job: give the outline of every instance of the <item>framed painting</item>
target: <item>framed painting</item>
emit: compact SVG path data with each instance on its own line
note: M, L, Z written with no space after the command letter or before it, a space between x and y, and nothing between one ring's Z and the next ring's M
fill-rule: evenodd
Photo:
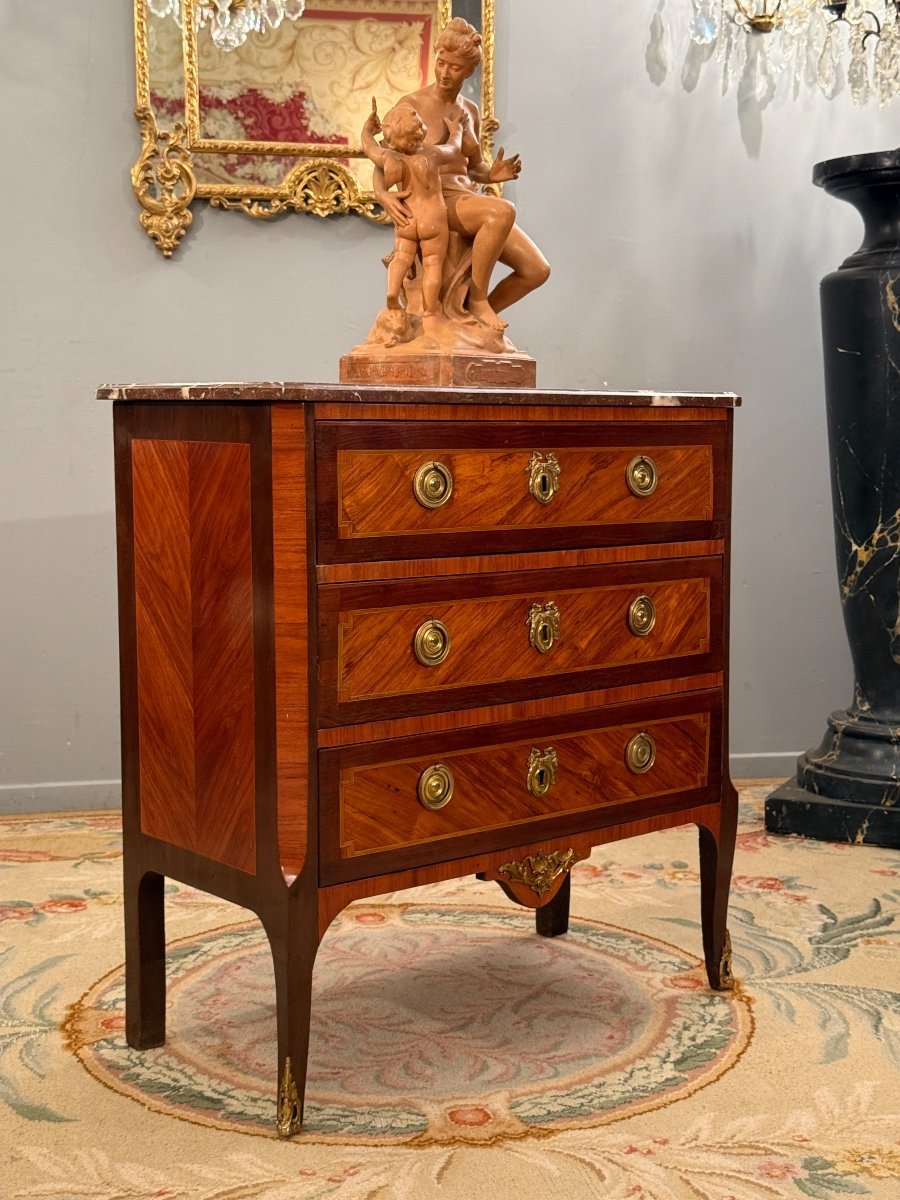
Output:
M137 117L142 133L142 151L131 172L142 225L165 256L170 257L192 222L191 205L197 200L266 220L294 210L322 217L355 212L380 223L388 220L371 192L371 166L360 145L360 132L374 102L381 113L432 80L436 34L454 16L463 16L482 33L483 62L467 82L465 93L480 107L482 149L490 162L497 123L494 111L494 0L135 0L135 38L137 77Z

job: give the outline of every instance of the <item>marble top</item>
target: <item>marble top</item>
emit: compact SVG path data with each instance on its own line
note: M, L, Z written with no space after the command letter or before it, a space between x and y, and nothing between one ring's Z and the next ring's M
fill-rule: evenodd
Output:
M376 385L371 386L283 382L270 382L102 385L97 391L97 399L131 402L221 402L290 403L319 402L395 403L405 401L423 404L432 403L514 405L534 405L734 408L740 405L741 399L733 393L663 393L647 391L605 392L578 390L428 388Z

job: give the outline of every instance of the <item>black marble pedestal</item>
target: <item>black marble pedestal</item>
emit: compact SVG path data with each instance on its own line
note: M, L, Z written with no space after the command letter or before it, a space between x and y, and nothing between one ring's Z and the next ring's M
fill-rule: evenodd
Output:
M848 709L831 714L822 744L799 758L796 778L773 793L766 802L766 827L770 832L802 834L809 837L900 847L900 458L900 150L827 161L816 166L813 181L829 193L855 205L863 217L866 230L861 248L821 282L821 297L826 394L837 565L843 611L854 667L854 698Z
M814 795L792 780L775 790L766 800L766 827L768 831L781 834L796 834L823 840L856 844L869 844L900 849L900 827L896 812L884 807Z

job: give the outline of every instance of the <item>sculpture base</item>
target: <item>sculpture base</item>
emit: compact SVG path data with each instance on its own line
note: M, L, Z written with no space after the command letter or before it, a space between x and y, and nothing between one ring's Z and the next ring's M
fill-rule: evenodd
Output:
M517 351L502 355L470 354L456 352L404 353L402 349L389 349L364 344L340 359L340 383L403 385L429 387L536 387L536 361L529 356Z

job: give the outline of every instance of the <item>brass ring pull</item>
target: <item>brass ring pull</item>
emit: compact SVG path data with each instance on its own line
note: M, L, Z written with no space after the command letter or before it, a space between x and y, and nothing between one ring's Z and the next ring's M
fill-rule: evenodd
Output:
M555 603L551 602L543 606L537 603L533 604L526 619L526 623L529 627L529 643L540 653L546 653L551 650L559 638L561 630L561 619L559 611Z
M544 458L539 452L535 451L528 466L529 478L529 492L540 504L546 504L550 502L558 490L561 469L556 455L551 453Z
M656 744L653 738L646 732L642 732L633 736L629 741L626 748L625 757L628 769L636 774L642 774L647 772L653 767L656 757Z
M451 471L441 462L427 462L418 468L413 479L413 489L416 500L425 507L433 509L443 506L450 499L453 489L453 481Z
M629 488L634 495L643 498L650 496L655 492L659 481L657 468L652 458L646 455L638 455L631 459L626 470L626 480Z
M425 666L436 666L445 660L451 648L451 636L449 630L442 622L435 620L428 620L421 625L416 632L414 639L414 652L419 662Z
M425 808L434 811L441 809L449 803L453 795L455 783L452 771L443 764L438 763L426 768L419 777L417 788L418 799Z
M644 637L650 634L655 625L657 614L653 599L647 595L640 595L633 600L628 611L628 625L632 634L639 637Z
M556 782L557 777L558 759L557 753L553 748L549 747L542 752L534 746L530 753L527 766L527 786L530 793L537 798L544 797Z

